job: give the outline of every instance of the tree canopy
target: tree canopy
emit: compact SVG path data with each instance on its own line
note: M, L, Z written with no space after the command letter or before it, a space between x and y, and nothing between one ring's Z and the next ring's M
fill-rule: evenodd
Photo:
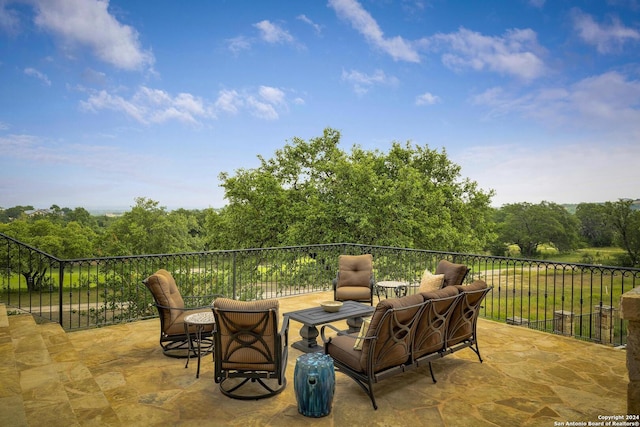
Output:
M347 242L452 251L480 251L492 238L490 198L494 193L479 189L476 183L460 177L460 168L449 160L444 149L440 152L421 146L394 142L387 154L378 150L368 151L354 145L348 154L339 148L340 132L327 128L322 136L306 141L296 137L270 159L260 158L260 166L253 169L240 169L233 175L223 172L220 176L228 203L223 212L227 218L229 243L236 247L254 247Z
M536 254L540 244L552 243L559 251L564 252L577 248L580 243L580 238L578 232L578 220L560 205L548 202L542 202L538 204L525 203L507 204L497 211L497 219L499 234L498 242L504 252L507 244L516 244L520 249L522 255L530 257Z
M610 221L615 231L614 241L627 252L626 259L622 260L624 265L635 267L640 266L640 210L632 209L632 200L620 200L616 202L607 202L605 206L609 215Z

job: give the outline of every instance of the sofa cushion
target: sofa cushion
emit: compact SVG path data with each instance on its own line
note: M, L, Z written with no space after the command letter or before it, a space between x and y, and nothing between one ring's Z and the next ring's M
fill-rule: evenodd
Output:
M346 365L353 370L357 372L363 372L364 370L361 363L362 351L354 349L356 338L350 335L337 335L339 336L332 337L330 342L327 347L327 353L335 360L337 360Z
M446 297L458 295L460 291L459 291L458 287L454 286L449 287L445 287L434 291L424 292L419 293L421 294L425 301L429 299L435 299L446 298Z
M363 338L365 337L371 321L371 317L367 317L362 319L362 323L358 336L355 341L354 346L354 350L362 350L362 347L364 343L364 339Z
M466 265L460 264L454 264L449 261L445 260L441 260L438 265L436 269L435 274L444 274L444 282L443 286L461 285L463 282L466 275L467 275L468 269Z
M435 275L431 273L428 269L425 269L420 283L419 292L426 292L439 289L443 286L444 280L444 274L439 274Z

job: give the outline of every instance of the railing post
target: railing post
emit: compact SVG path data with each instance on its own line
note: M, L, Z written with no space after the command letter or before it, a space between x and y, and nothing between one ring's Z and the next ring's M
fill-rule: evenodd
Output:
M59 299L58 306L58 310L59 319L58 323L64 328L63 321L63 297L64 291L63 293L64 283L64 262L61 261L59 264L59 286L58 295Z
M237 299L236 282L236 257L237 253L233 251L232 262L232 287L233 299Z
M626 354L627 358L627 366L629 381L627 392L627 414L631 415L640 414L640 287L636 287L630 291L623 294L621 300L620 314L621 318L628 321Z

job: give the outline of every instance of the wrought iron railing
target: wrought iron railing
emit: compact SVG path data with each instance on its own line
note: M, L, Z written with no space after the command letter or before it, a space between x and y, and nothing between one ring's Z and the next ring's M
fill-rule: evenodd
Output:
M141 281L161 267L173 274L183 296L196 301L204 295L222 294L242 300L275 298L331 289L339 254L373 253L376 280L399 280L417 286L425 268L434 271L441 258L466 265L471 269L466 281L481 279L494 289L487 295L481 315L487 318L612 345L626 344L626 326L619 316L620 295L640 285L640 269L534 260L343 243L335 244L171 254L111 257L62 260L0 233L0 300L12 309L27 311L38 317L59 323L67 330L87 328L157 316L151 295Z

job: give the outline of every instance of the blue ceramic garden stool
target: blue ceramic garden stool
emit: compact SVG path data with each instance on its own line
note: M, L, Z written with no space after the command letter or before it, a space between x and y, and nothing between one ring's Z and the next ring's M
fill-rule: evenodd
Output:
M294 385L298 406L298 410L302 415L310 417L322 417L328 415L331 411L332 402L335 389L335 375L333 359L329 356L321 353L309 353L301 355L297 359L294 374Z

